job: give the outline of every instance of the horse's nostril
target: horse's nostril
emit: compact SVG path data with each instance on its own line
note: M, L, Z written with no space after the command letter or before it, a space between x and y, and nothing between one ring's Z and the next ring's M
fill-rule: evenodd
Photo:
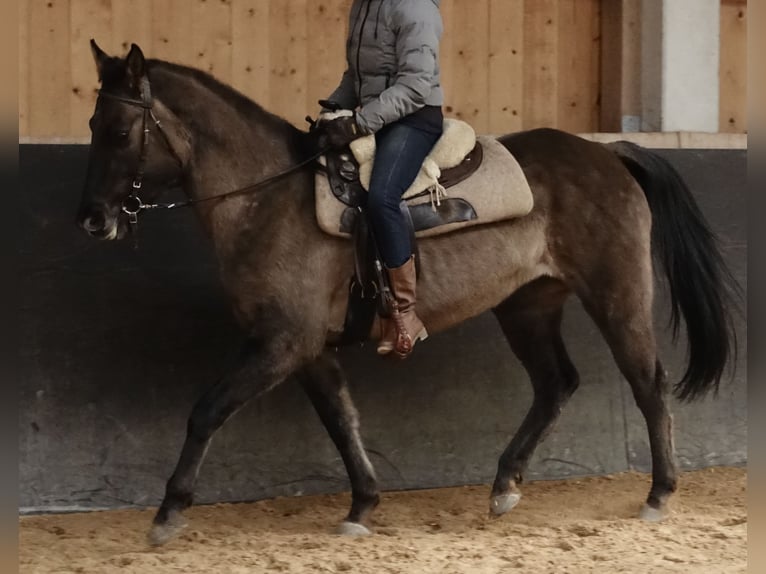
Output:
M99 231L103 229L105 224L105 218L103 214L99 212L95 212L86 217L83 221L83 227L86 231L93 232Z

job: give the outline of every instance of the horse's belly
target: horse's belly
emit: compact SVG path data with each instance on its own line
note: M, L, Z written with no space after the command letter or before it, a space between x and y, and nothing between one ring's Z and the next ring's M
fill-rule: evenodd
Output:
M541 223L541 217L533 218L529 218L466 231L449 236L421 241L421 275L418 282L417 312L431 332L443 330L495 307L523 285L539 277L558 275L547 248L544 227Z

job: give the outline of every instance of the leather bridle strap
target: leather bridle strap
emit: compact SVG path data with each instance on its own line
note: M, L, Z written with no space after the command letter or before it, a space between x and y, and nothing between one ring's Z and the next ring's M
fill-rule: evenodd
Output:
M153 112L153 100L148 77L143 77L140 82L140 100L101 90L99 92L99 97L103 97L138 107L143 108L142 127L142 136L137 169L133 179L131 192L123 201L122 210L128 217L131 226L136 226L138 214L143 208L143 203L137 195L142 187L148 153L150 131L149 126L149 119L151 119L163 137L166 146L179 164L179 168L183 170L183 163L171 143L160 122Z
M251 185L225 193L208 197L169 203L143 203L138 194L142 186L149 142L149 119L151 119L165 141L166 146L183 169L183 163L173 146L162 125L153 113L153 101L148 78L141 79L141 99L135 99L100 90L98 95L144 109L142 123L142 139L137 171L133 181L131 193L123 200L122 211L127 214L131 225L136 226L138 215L141 211L157 209L176 209L190 206L214 200L221 200L234 196L254 192L296 172L314 162L328 150L322 149L303 161L283 171Z

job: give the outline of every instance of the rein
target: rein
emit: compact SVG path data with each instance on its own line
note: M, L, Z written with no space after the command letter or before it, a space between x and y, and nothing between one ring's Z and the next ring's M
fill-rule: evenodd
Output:
M131 193L123 200L121 211L127 215L131 227L136 227L138 220L138 216L142 211L157 210L171 210L187 207L214 200L221 200L237 195L253 192L298 171L317 160L326 150L322 149L308 158L283 171L250 185L225 193L208 197L169 203L144 203L138 195L143 183L144 171L149 145L149 119L152 121L162 136L166 146L178 163L180 168L183 168L183 163L173 146L159 119L155 115L153 111L153 100L148 78L144 77L140 84L141 99L135 99L100 90L99 96L143 108L142 130L143 134L140 151L138 168L133 180Z

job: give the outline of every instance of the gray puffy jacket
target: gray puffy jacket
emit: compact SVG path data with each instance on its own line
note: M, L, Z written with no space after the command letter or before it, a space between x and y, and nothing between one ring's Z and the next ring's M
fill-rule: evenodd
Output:
M444 28L439 10L440 0L355 0L351 9L347 47L347 68L340 85L330 97L347 109L361 108L357 114L357 123L364 133L374 133L384 126L429 105L439 106L444 104L439 72L439 42Z

